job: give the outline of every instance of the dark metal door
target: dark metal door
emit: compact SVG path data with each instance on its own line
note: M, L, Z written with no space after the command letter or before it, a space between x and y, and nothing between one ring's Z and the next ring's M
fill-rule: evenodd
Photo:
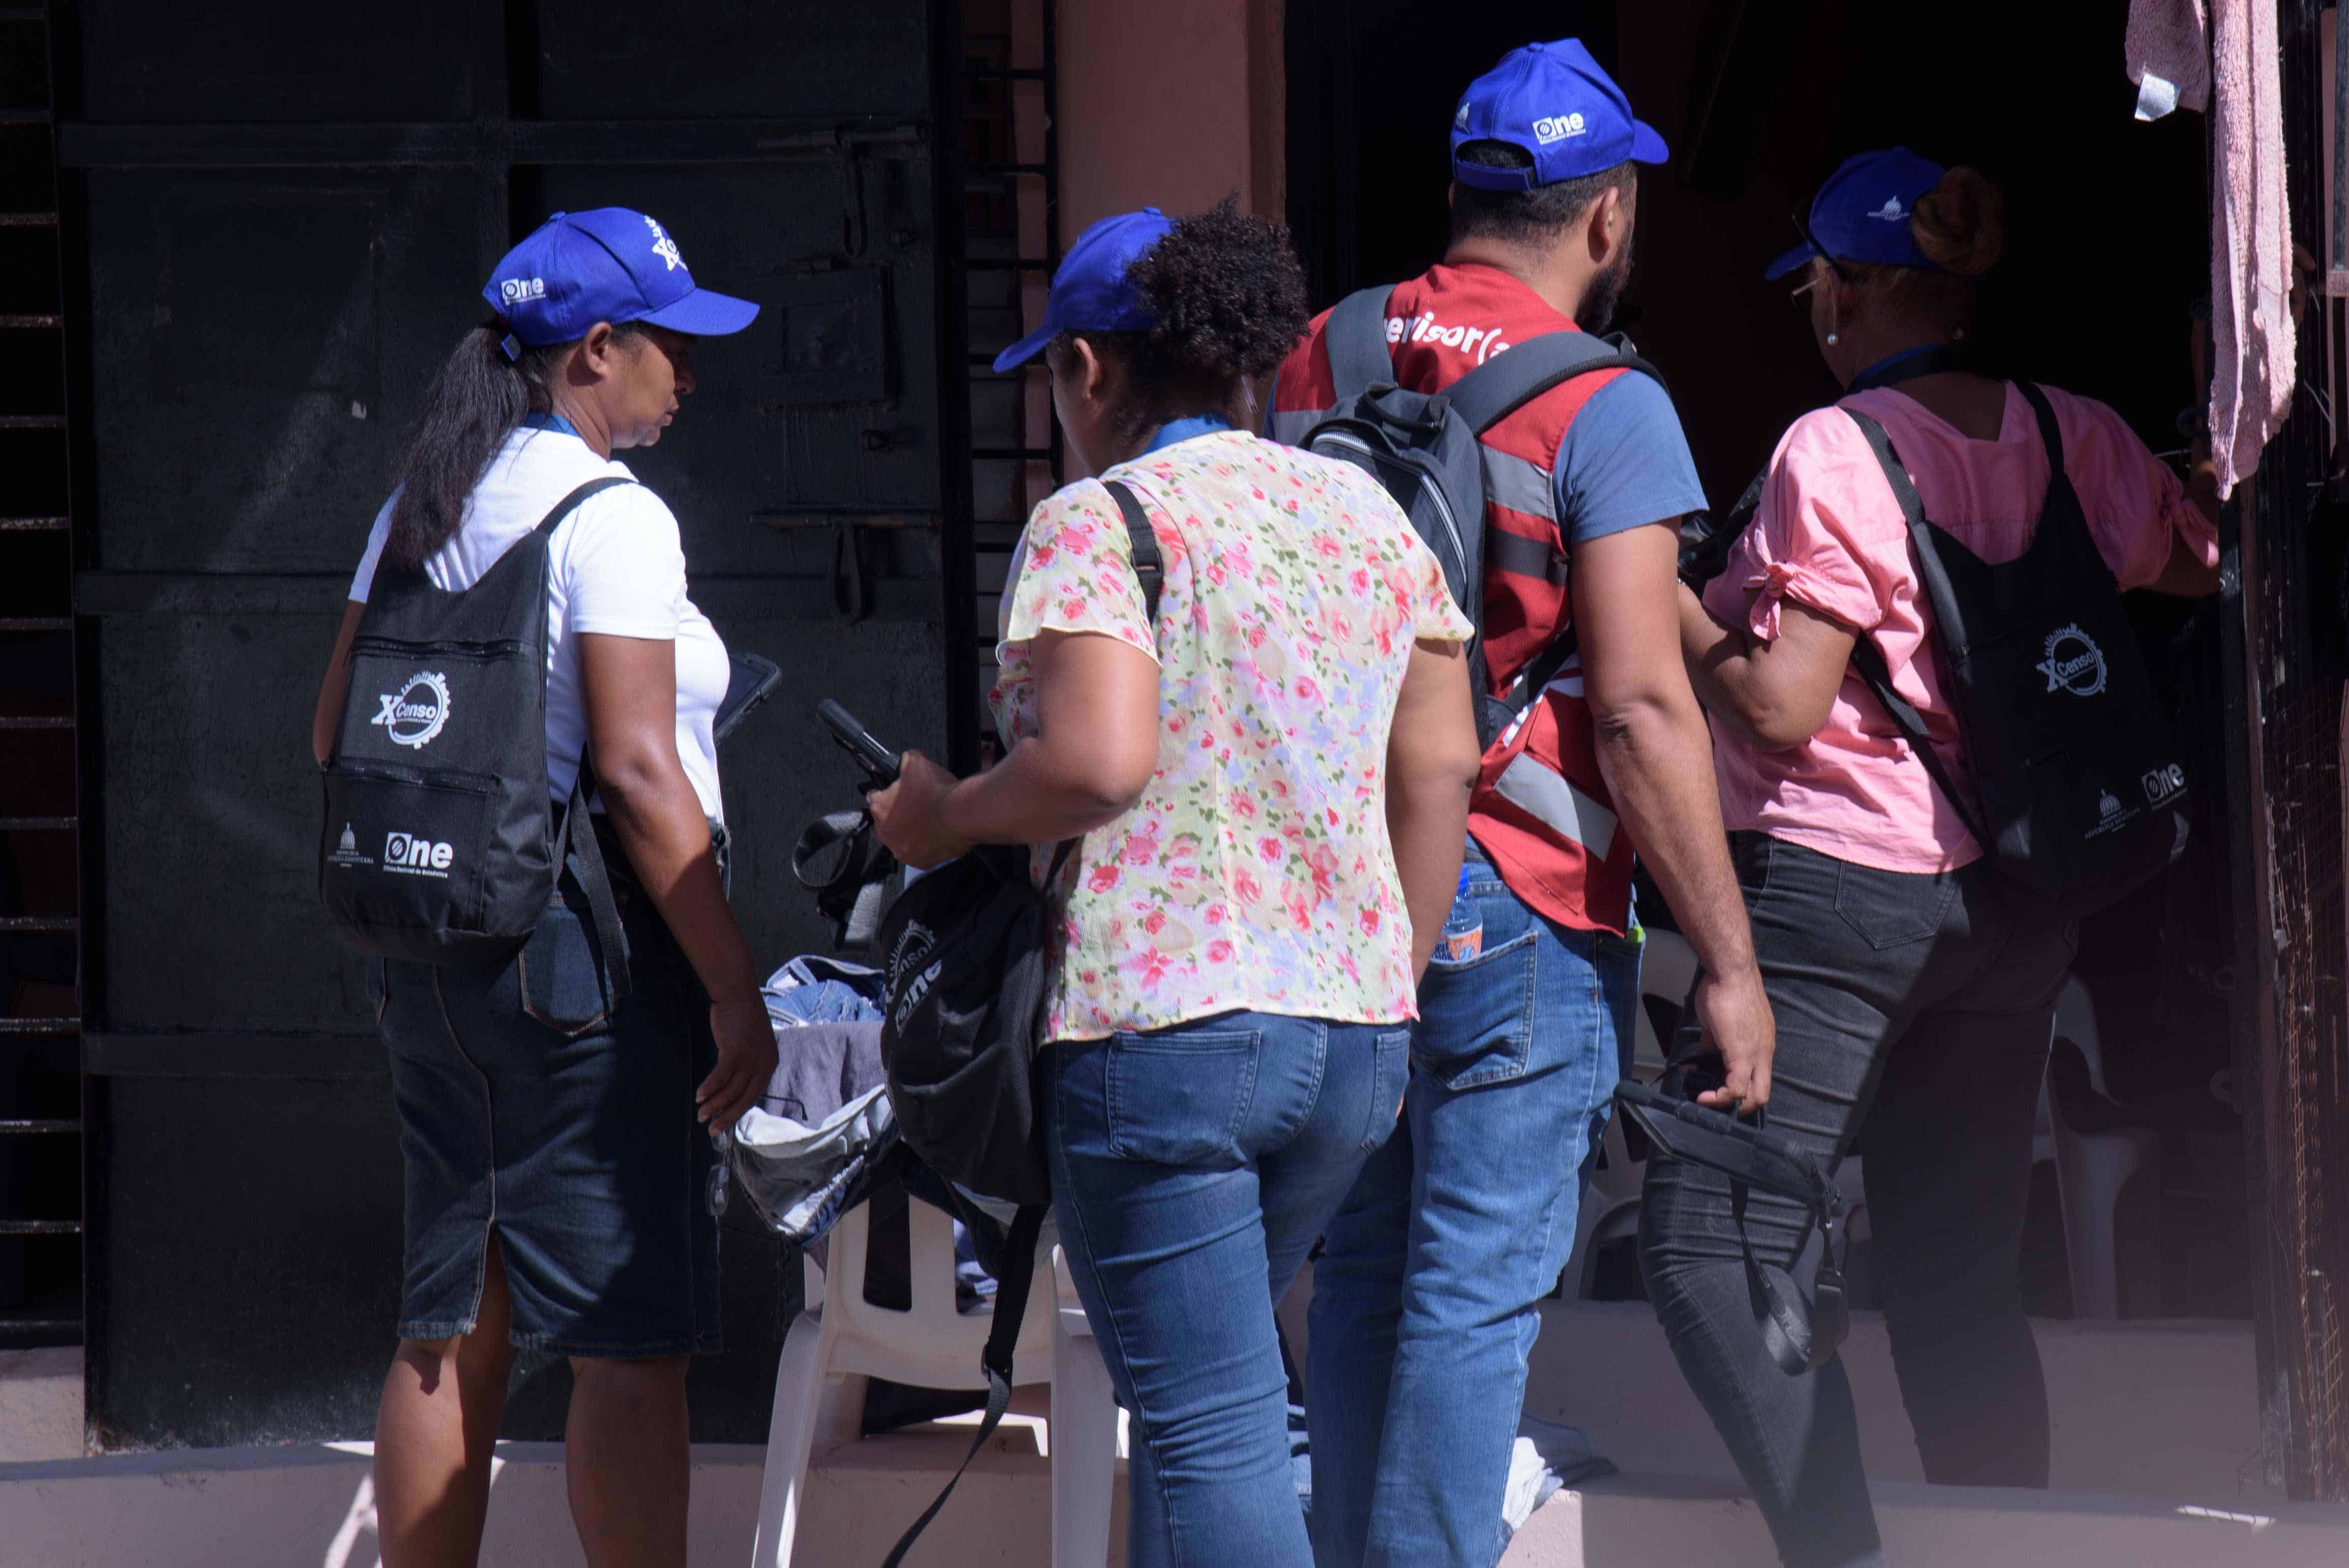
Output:
M86 917L90 1429L108 1448L361 1436L390 1346L399 1236L398 1150L360 965L325 940L315 912L316 797L305 725L352 568L425 384L458 336L484 315L475 291L502 251L548 211L624 203L657 214L706 282L763 304L753 330L696 352L700 388L659 447L624 459L679 515L694 595L731 645L775 658L790 678L720 758L739 852L734 895L757 951L776 962L823 941L786 853L806 819L851 799L848 768L814 737L813 702L835 694L894 740L964 751L970 667L965 350L958 319L959 178L934 139L941 92L958 91L951 9L917 0L525 4L443 0L336 8L257 0L200 7L120 0L57 17L59 125L78 485L76 612L97 679L83 699L91 876ZM749 1230L729 1233L728 1357L696 1368L697 1437L760 1437L781 1324L772 1247ZM561 1367L518 1392L512 1435L554 1436Z

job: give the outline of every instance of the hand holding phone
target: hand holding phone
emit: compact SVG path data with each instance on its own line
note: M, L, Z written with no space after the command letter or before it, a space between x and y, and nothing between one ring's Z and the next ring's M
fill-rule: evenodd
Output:
M834 739L862 769L874 788L886 787L897 780L900 766L897 755L874 738L865 727L838 702L828 698L818 703L818 715L833 735Z

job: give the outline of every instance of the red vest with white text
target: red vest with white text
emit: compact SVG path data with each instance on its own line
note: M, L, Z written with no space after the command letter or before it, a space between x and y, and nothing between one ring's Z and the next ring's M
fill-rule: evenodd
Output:
M1486 752L1471 809L1469 830L1511 890L1536 912L1568 927L1621 933L1628 923L1633 849L1605 789L1578 659L1567 663L1538 700ZM1575 377L1511 413L1483 437L1486 499L1483 631L1489 677L1495 696L1568 624L1568 557L1551 470L1568 425L1596 391L1626 371L1612 368ZM1514 343L1549 332L1579 330L1525 284L1495 267L1439 265L1394 289L1387 304L1387 329L1398 387L1436 393ZM1326 312L1279 369L1272 429L1280 440L1297 443L1339 401L1323 341Z

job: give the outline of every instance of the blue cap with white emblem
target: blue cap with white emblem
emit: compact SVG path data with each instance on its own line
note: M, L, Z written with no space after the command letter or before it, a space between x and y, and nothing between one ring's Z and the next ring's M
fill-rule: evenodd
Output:
M998 355L992 368L1003 374L1036 356L1063 330L1141 331L1155 325L1155 318L1135 295L1126 279L1126 269L1175 226L1154 206L1103 219L1088 227L1068 252L1051 281L1041 325Z
M1505 55L1494 68L1470 85L1458 104L1451 132L1454 180L1462 183L1495 191L1516 191L1581 178L1631 161L1659 165L1669 159L1668 147L1656 129L1634 118L1624 92L1576 37L1524 46ZM1533 160L1530 169L1501 168L1464 161L1459 156L1464 144L1495 140L1518 147Z
M697 286L675 242L656 220L634 210L613 206L579 213L556 212L504 256L481 294L509 326L508 356L518 356L517 345L535 347L577 340L600 321L616 325L639 320L693 336L730 335L749 326L759 312L758 304Z
M1934 188L1947 172L1943 167L1902 147L1859 153L1845 160L1818 191L1809 209L1808 232L1803 242L1780 254L1765 271L1765 278L1775 279L1788 274L1823 253L1833 261L1941 270L1917 246L1910 223L1918 200Z

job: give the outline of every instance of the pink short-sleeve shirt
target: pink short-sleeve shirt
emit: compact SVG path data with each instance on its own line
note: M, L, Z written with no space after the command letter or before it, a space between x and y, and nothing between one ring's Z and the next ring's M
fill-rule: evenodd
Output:
M1916 577L1901 511L1870 449L1843 407L1867 413L1884 427L1911 477L1927 517L1992 563L2015 559L2029 544L2048 481L2047 459L2031 407L2011 383L1998 438L1976 441L1893 387L1865 391L1795 420L1775 452L1758 513L1702 597L1714 615L1765 642L1777 636L1781 603L1788 597L1876 640L1898 690L1917 707L1943 758L1962 781L1966 765L1926 635L1931 609ZM1716 766L1726 827L1764 830L1840 859L1893 872L1934 873L1968 863L1982 852L1885 711L1856 674L1847 672L1825 725L1805 744L1762 752L1716 726ZM2124 590L2154 582L2180 538L2209 564L2218 559L2215 528L2186 500L2179 480L2106 405L2045 387L2064 443L2065 467L2101 553Z

